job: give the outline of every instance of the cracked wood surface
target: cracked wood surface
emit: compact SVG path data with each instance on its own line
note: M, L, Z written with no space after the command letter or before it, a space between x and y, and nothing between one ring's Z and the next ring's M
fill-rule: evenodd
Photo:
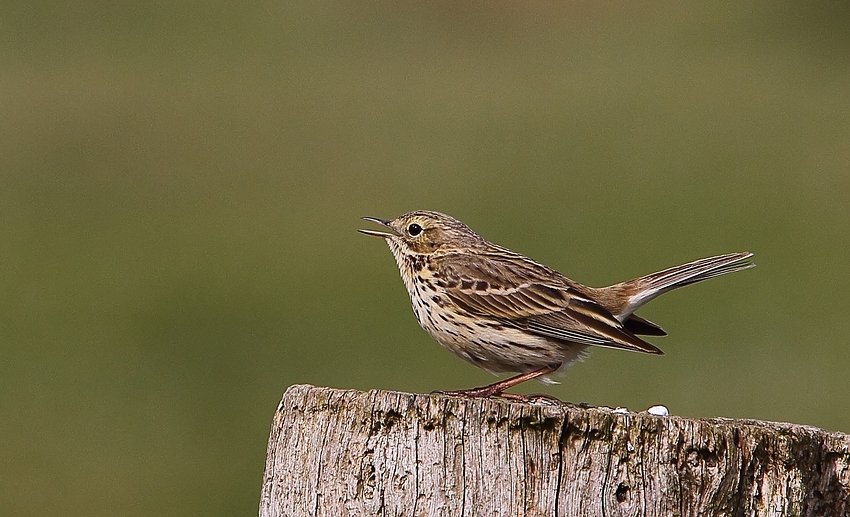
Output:
M524 404L488 399L471 400L440 395L423 395L373 390L365 392L296 385L287 389L273 419L260 501L260 516L593 516L798 516L825 517L850 515L850 435L827 432L814 427L761 421L720 419L698 420L633 413L619 414L603 408L588 409L570 405Z

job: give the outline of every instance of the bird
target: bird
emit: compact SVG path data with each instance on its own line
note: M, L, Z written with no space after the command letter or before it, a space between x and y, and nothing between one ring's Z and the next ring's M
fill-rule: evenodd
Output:
M555 383L551 376L562 372L573 363L586 357L592 346L663 355L662 350L638 336L665 336L666 332L658 325L635 314L636 310L655 298L674 289L726 274L754 267L750 252L731 253L698 260L606 287L596 288L583 285L532 259L486 240L461 221L440 212L417 209L390 220L368 217L361 218L380 225L389 231L359 230L363 234L383 238L394 256L418 323L437 342L467 362L494 374L515 373L512 377L478 388L438 392L448 395L476 398L496 396L524 400L524 396L504 392L518 384L536 378L546 383Z

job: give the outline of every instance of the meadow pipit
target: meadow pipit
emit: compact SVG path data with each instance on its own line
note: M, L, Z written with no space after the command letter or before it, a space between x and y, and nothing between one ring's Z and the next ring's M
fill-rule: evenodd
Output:
M463 223L447 215L430 211L414 211L391 220L363 217L392 231L358 230L365 234L384 238L396 260L419 324L439 343L463 359L489 372L520 372L516 376L479 388L443 393L470 397L507 396L520 399L502 391L534 377L552 383L546 376L561 370L585 356L590 345L663 355L661 350L637 335L663 336L667 333L659 326L634 314L635 310L656 297L673 289L725 274L753 267L748 251L702 259L635 279L601 288L589 287L571 280L544 265L485 240Z

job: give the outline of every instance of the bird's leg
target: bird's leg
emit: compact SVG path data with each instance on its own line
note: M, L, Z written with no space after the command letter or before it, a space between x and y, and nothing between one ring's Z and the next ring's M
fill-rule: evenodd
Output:
M464 390L448 391L437 391L436 393L452 396L456 396L474 398L485 398L498 395L515 400L526 400L520 395L502 394L503 391L531 379L554 372L559 369L561 365L557 364L544 367L529 372L523 373L495 383L482 387Z

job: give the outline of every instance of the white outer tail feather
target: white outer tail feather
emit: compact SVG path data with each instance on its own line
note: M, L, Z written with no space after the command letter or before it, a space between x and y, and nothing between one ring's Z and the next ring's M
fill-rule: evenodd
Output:
M754 267L755 265L747 260L754 255L748 252L742 252L706 258L657 272L625 283L629 284L633 283L637 284L638 292L629 298L629 302L625 310L616 316L621 322L639 308L653 299L671 290L687 285L726 274Z

